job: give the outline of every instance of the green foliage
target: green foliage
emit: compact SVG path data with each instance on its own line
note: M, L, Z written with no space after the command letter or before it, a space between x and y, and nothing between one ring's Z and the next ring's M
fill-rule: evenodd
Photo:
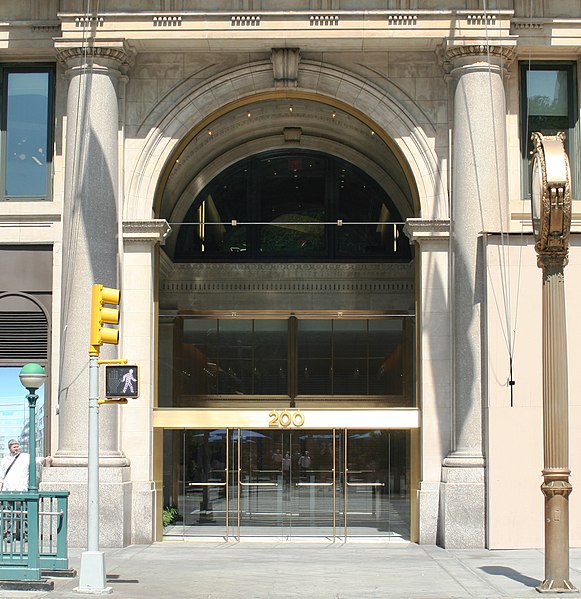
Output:
M163 526L166 527L174 523L180 516L177 507L173 506L167 506L163 508L162 518Z

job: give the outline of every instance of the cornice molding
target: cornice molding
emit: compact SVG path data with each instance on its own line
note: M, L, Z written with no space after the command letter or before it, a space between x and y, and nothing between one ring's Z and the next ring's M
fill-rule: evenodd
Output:
M404 232L409 238L411 242L416 242L420 243L428 241L448 241L450 234L450 223L449 219L407 219L404 228Z
M144 221L123 221L123 239L125 243L137 243L148 242L152 244L160 243L162 246L165 242L165 240L171 231L170 226L164 218Z

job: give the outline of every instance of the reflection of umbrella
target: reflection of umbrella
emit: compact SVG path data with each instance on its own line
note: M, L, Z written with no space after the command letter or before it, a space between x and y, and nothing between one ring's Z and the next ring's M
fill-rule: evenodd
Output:
M203 437L207 435L208 441L216 441L223 440L226 436L226 429L215 429L208 432L201 432L192 436L197 437ZM268 438L268 436L261 433L257 431L249 430L241 430L241 439L246 440L254 438ZM238 432L235 428L231 434L231 439L237 442L238 438Z
M241 430L241 436L242 440L245 440L253 438L268 438L268 436L261 433L257 431L247 430ZM232 435L232 440L237 441L238 439L238 432L239 431L235 430Z

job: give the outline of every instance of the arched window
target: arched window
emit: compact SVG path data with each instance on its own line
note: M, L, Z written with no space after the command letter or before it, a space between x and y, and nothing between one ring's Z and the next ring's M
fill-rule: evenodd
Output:
M264 153L247 158L229 167L212 180L194 200L179 230L174 257L175 261L218 260L230 261L291 260L378 261L411 259L411 249L403 230L402 218L386 191L358 167L337 157L317 152L294 150Z
M18 438L24 449L28 451L29 421L28 405L25 398L26 390L22 387L18 375L22 366L29 362L37 362L47 368L49 351L49 327L46 313L35 298L23 293L9 292L0 294L0 421L2 425L0 432L0 456L7 451L7 443L10 438ZM44 385L36 392L39 396L36 406L37 453L44 456L48 429L48 416L45 406L46 389Z

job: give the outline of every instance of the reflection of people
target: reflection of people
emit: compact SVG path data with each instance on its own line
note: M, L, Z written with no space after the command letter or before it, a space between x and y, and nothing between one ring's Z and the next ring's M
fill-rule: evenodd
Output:
M310 453L307 449L302 457L301 455L300 462L300 466L305 469L306 469L310 468L311 464L311 460Z
M8 443L9 455L5 456L0 463L0 482L2 486L2 491L28 491L28 486L29 468L30 458L29 453L21 453L19 441L15 439L11 439ZM36 457L36 464L49 465L52 463L52 456L47 456L46 458Z

